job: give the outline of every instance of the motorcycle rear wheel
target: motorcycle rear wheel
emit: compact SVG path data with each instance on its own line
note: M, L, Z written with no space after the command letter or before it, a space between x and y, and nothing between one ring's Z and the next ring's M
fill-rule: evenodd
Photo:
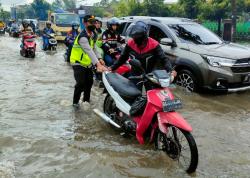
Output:
M155 144L156 148L161 150L167 154L171 159L177 160L180 166L180 167L184 168L187 173L191 173L195 172L198 164L198 150L196 144L196 143L191 133L183 130L179 128L173 126L169 126L168 128L168 132L169 133L165 134L160 131L157 132L155 139ZM188 142L185 144L181 143L184 141Z

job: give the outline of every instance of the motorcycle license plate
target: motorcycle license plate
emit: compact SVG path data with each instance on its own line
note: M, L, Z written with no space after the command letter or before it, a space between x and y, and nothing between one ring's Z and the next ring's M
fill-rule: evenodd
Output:
M167 99L162 103L163 105L163 111L165 112L169 112L177 110L182 108L182 103L180 99L175 99L173 100Z

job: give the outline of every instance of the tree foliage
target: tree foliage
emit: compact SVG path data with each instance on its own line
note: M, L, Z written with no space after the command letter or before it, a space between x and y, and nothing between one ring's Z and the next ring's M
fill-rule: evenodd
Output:
M99 2L94 4L93 13L97 16L103 17L118 16L118 17L125 16L133 16L137 15L144 16L166 16L183 17L187 18L203 20L207 19L212 20L216 20L218 21L224 18L231 18L231 0L179 0L178 3L170 4L166 4L164 0L100 0ZM80 0L54 0L52 4L50 4L45 0L35 0L29 5L20 11L20 16L36 17L43 20L47 18L47 11L50 10L62 9L67 10L72 10L76 8L77 1L80 2ZM250 0L237 0L237 15L243 17L241 16L250 17ZM87 0L81 0L82 3Z
M48 16L48 11L50 10L51 6L47 1L43 0L34 0L31 4L31 8L34 10L35 14L35 16L39 18L41 20L46 20Z
M75 0L63 0L64 6L64 7L66 10L70 9L71 10L76 8L76 5L77 1Z
M64 4L62 0L56 0L51 4L51 8L53 11L59 9L63 9L64 8Z

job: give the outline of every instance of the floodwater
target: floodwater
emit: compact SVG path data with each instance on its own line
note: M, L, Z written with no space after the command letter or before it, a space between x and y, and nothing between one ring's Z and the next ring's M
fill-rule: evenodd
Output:
M44 178L67 177L78 178L82 177L95 178L99 177L106 178L120 178L124 177L143 178L154 177L158 178L169 177L189 177L184 171L179 168L177 163L167 158L164 154L154 150L152 145L139 145L135 138L124 138L114 131L93 113L92 109L97 108L101 109L104 96L97 87L93 87L91 108L83 104L80 110L76 111L71 107L74 84L74 80L71 67L65 63L62 56L65 49L63 45L59 46L57 53L47 53L40 51L40 45L35 59L27 59L20 56L19 51L20 39L6 37L0 37L0 54L1 58L0 65L0 177L35 177ZM216 96L185 93L182 89L177 88L175 92L176 96L182 98L186 108L179 110L193 127L193 134L199 150L199 165L196 173L192 177L249 177L250 169L250 92Z

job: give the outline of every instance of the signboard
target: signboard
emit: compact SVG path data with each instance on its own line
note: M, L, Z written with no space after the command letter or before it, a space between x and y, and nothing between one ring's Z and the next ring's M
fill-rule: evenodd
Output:
M85 15L86 13L86 11L84 10L78 10L78 14L81 15Z

